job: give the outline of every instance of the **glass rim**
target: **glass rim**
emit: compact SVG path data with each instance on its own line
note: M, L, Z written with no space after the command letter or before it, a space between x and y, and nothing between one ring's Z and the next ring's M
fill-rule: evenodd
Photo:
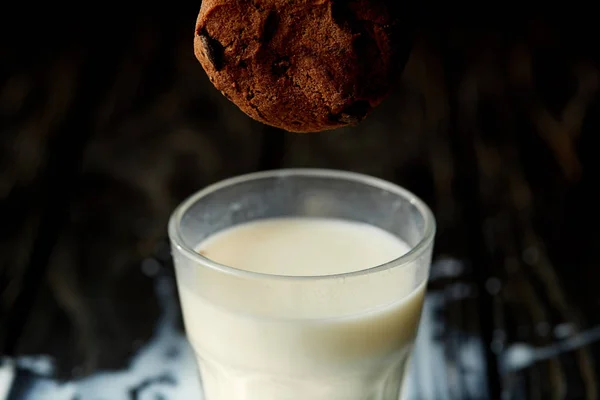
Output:
M399 268L412 262L421 256L430 246L433 242L436 230L436 225L433 213L423 200L408 190L398 185L382 179L365 174L341 170L312 168L283 168L244 174L224 179L212 184L192 194L179 204L172 213L168 225L168 233L171 241L181 253L202 266L230 275L247 278L257 278L263 280L313 281L346 278L373 274L394 268ZM405 199L418 210L423 217L424 223L423 235L419 242L406 253L388 262L356 271L327 275L287 275L263 273L245 270L218 263L202 255L186 244L182 237L181 226L181 221L186 212L196 203L204 197L225 188L246 182L268 178L282 178L295 176L302 177L315 177L335 179L350 181L388 191Z

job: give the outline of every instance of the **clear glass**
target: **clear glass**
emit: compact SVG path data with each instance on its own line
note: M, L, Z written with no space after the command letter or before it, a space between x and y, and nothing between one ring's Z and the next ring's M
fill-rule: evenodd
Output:
M229 179L205 188L182 203L174 212L169 223L169 232L187 336L196 354L203 384L205 400L398 400L417 331L429 269L435 229L434 217L425 203L403 188L373 177L342 171L307 169L285 169L250 174ZM256 273L217 264L195 251L203 240L224 229L251 221L277 217L326 217L366 223L395 234L412 248L408 253L388 263L352 273L322 276L288 276Z

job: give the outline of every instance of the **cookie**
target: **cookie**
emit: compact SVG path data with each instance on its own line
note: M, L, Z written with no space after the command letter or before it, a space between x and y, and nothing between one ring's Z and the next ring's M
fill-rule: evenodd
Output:
M194 45L195 54L215 87L249 116L266 124L294 132L310 132L327 130L358 123L385 98L400 74L408 54L408 42L397 6L398 0L203 0L196 25Z

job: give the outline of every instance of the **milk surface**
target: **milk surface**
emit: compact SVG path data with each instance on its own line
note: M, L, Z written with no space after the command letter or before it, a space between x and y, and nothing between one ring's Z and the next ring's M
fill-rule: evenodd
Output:
M323 310L304 310L301 303L285 309L286 300L261 302L261 297L271 286L280 284L278 280L269 281L263 288L250 294L234 281L216 288L231 299L254 304L254 311L235 310L208 300L195 286L194 282L178 282L188 338L197 353L206 400L398 400L402 381L414 342L424 295L424 283L418 286L410 276L399 284L397 301L354 313L334 314L352 299L332 295L323 301ZM213 261L239 269L267 274L293 276L323 276L363 270L388 262L404 254L410 249L407 244L384 230L364 224L331 219L284 218L259 221L237 226L216 234L199 244L198 251ZM385 277L360 286L356 296L375 296L387 282ZM332 281L332 285L346 285L343 277ZM324 319L310 315L330 315Z

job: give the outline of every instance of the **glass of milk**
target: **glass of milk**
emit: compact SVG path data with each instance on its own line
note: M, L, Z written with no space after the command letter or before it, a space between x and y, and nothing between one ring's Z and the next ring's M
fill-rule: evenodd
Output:
M416 336L429 269L435 229L434 217L424 202L403 188L376 178L348 172L311 169L291 169L261 172L228 179L198 192L182 203L171 216L169 231L187 336L197 356L205 400L398 400Z

